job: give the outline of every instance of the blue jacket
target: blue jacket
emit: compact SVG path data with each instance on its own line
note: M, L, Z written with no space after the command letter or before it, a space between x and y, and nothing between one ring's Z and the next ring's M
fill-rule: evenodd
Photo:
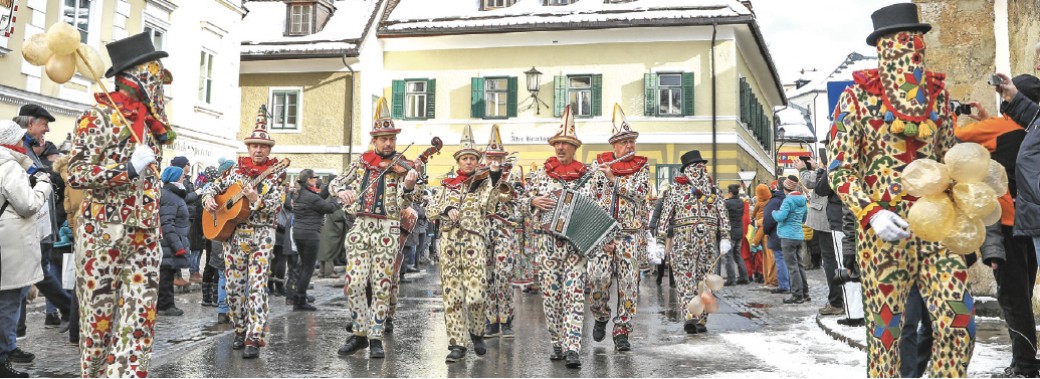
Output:
M779 210L786 196L785 195L782 190L775 191L763 210L765 215L770 215L770 217L763 217L763 232L768 235L767 247L772 250L782 250L780 238L777 233L777 228L778 224L775 219L771 216L773 211Z
M805 220L807 209L807 202L806 197L799 192L791 192L784 200L779 210L775 210L771 214L778 224L777 229L777 233L781 239L800 240L804 240L804 232L802 226Z

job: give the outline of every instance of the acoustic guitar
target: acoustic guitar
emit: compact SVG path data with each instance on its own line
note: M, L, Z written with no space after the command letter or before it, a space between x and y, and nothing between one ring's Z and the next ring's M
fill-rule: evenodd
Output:
M243 201L245 197L243 191L245 187L242 183L233 183L221 194L216 195L214 199L218 206L216 211L204 210L202 223L204 236L208 239L215 241L224 242L229 238L237 226L249 220L250 208L247 201ZM284 170L290 165L290 159L283 158L255 178L248 181L245 185L254 188L269 175L278 170Z

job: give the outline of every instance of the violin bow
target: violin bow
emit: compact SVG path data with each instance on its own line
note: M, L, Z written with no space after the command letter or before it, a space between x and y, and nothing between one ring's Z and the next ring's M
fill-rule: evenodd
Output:
M370 189L374 187L375 183L377 183L379 178L380 178L393 168L396 164L397 165L404 156L404 153L410 149L414 145L414 141L406 147L402 152L398 154L390 164L382 171L376 177L364 190L357 195L357 199L361 199Z

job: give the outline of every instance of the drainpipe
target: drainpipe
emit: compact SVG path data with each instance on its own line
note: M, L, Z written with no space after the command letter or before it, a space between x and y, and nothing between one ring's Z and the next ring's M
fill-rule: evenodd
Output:
M341 59L346 68L350 71L350 82L347 89L351 103L349 115L347 118L347 122L349 136L348 147L348 160L347 165L352 164L353 150L353 120L355 113L355 108L354 104L356 99L354 97L354 88L356 80L356 72L346 61L346 53L344 52L341 57Z
M712 95L712 172L715 176L716 182L712 184L717 187L719 174L717 170L718 155L717 154L717 94L716 87L717 81L715 57L715 49L717 33L717 21L713 21L713 27L711 53L712 87L711 85Z

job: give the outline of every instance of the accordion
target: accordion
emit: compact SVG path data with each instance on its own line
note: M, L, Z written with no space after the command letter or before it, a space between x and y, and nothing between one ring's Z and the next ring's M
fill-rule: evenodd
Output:
M615 219L590 198L570 189L561 189L549 193L549 197L556 201L556 205L554 209L542 213L539 219L539 228L545 232L566 240L574 246L582 255L586 255L593 248L604 242L619 226Z

